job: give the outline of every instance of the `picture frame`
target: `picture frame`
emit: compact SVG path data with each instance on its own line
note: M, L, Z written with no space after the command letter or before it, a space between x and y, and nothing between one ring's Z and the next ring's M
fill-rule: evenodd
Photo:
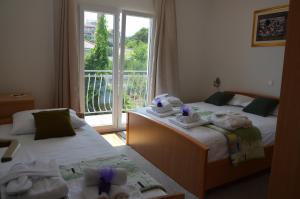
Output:
M252 47L257 47L280 46L285 46L286 40L288 19L288 15L289 5L283 5L270 8L259 10L254 11L253 24L252 43Z

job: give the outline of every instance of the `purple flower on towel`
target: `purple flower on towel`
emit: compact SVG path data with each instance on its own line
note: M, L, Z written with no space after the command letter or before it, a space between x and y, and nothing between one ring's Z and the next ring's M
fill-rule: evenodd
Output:
M190 108L188 106L184 105L182 106L181 107L181 111L183 116L189 116L190 110Z
M160 98L157 98L156 97L155 102L158 108L159 107L163 107L163 105Z
M115 175L115 174L114 170L110 167L111 168L105 168L100 170L100 178L101 178L107 183L111 183L112 180L114 175Z

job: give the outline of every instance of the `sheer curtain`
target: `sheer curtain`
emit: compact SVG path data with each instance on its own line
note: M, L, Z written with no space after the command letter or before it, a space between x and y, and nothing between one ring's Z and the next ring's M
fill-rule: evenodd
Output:
M154 40L153 57L153 62L151 74L151 89L150 94L153 98L156 94L167 93L177 96L179 92L179 88L178 61L177 32L176 19L176 9L175 0L154 0L155 9L156 15L156 20L154 28L155 32Z
M79 112L82 111L80 107L80 91L79 87L80 83L79 78L79 46L77 4L77 0L57 0L54 2L54 6L55 44L55 64L56 68L55 73L55 103L54 101L56 107L64 107L71 108Z

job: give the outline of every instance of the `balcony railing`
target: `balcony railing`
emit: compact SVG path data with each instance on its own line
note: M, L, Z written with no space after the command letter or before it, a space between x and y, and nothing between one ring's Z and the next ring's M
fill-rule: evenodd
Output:
M113 81L112 70L85 70L85 115L102 114L111 113L113 105ZM123 80L122 107L122 111L127 111L136 108L146 106L147 102L147 86L148 80L147 71L137 71L129 70L127 71L123 71Z

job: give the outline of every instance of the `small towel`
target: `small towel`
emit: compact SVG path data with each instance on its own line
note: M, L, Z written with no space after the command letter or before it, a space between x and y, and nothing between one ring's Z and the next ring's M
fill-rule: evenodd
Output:
M252 125L252 121L247 118L247 117L242 115L238 113L230 112L218 112L213 114L209 117L209 121L218 127L229 130L235 130L239 128L250 128L254 125Z
M98 169L86 168L84 171L84 177L85 185L88 186L97 186L99 183L99 171L102 169ZM127 172L125 169L119 168L114 168L113 171L114 175L112 179L111 184L116 185L122 185L126 184L127 180Z
M158 113L150 109L146 109L146 112L153 115L157 117L161 117L160 118L171 116L174 115L180 111L176 110L173 110L168 112L162 113Z
M109 195L110 197L110 199L128 199L129 197L128 191L123 187L121 186L112 185L110 189Z
M204 120L201 120L201 119L195 122L189 123L183 123L177 120L177 119L172 118L168 120L170 121L170 122L182 128L188 129L193 128L195 127L204 125L209 124L209 122Z
M158 113L165 113L173 110L172 107L172 106L169 102L165 100L160 100L162 101L157 102L157 104L153 106L152 105L152 110Z
M200 120L201 119L198 113L196 112L191 111L188 116L185 116L181 114L176 116L176 120L182 123L188 124L189 123L194 123Z
M181 107L179 106L183 105L183 103L179 98L174 96L170 96L167 94L164 94L156 96L152 102L153 105L156 105L156 102L159 100L163 100L167 101L174 107Z

